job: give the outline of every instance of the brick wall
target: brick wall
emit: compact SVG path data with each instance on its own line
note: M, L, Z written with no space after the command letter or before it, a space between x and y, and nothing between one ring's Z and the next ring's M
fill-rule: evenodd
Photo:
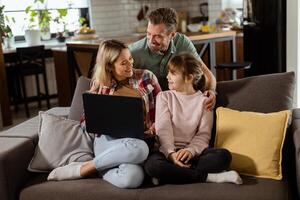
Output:
M189 12L190 17L200 16L199 4L208 1L208 0L91 0L91 16L92 26L96 29L97 33L100 37L114 36L123 35L134 33L136 29L143 22L138 22L136 17L142 5L147 5L152 10L161 7L172 7L178 11L185 10ZM216 1L214 0L209 0L209 1Z
M208 7L209 13L209 22L211 23L215 23L216 19L218 18L219 14L222 9L222 0L209 0L208 5L209 9Z

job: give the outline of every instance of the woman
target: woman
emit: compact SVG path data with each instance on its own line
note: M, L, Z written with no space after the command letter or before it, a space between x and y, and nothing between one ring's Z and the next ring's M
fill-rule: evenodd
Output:
M155 114L155 100L156 96L161 90L157 80L154 74L147 70L137 69L133 69L133 59L129 50L125 44L115 40L106 40L101 43L99 48L91 86L89 92L97 94L118 95L127 96L142 97L144 104L145 131L152 133ZM103 179L120 188L135 188L141 185L144 177L143 171L140 165L147 157L149 152L147 144L142 140L131 138L120 138L122 139L113 138L107 135L97 135L94 142L94 151L95 157L92 161L84 162L73 162L68 165L54 169L48 176L48 180L63 180L78 179L89 175L96 172L103 172ZM83 116L81 123L83 129L85 132L85 121Z

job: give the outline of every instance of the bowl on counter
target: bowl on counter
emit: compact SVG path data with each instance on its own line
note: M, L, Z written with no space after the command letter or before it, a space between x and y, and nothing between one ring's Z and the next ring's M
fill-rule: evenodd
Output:
M201 24L195 24L197 23L193 24L189 24L187 25L187 29L191 32L199 32L201 29Z

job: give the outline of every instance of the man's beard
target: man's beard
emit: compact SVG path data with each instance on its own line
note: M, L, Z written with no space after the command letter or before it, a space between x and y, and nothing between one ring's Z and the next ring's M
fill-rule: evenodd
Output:
M159 47L155 46L152 46L150 42L147 43L149 44L147 44L151 51L154 52L161 52L162 53L167 51L167 48L164 48L161 44Z
M148 48L149 47L151 51L156 52L158 52L162 50L161 46L155 46L157 45L153 46L152 43L149 42L148 44Z

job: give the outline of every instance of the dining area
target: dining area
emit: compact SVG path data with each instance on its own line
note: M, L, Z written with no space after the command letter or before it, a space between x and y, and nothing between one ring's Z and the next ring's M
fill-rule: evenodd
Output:
M28 9L36 9L38 15L40 10L47 10L52 12L52 19L55 23L57 30L62 30L63 34L53 32L52 26L47 39L43 33L32 39L28 39L27 32L23 36L16 33L14 37L14 41L9 44L3 40L0 56L2 60L0 60L0 78L1 86L0 95L2 127L5 127L13 124L13 116L20 108L26 119L31 117L30 109L34 102L34 107L41 108L41 104L47 109L51 107L51 102L56 106L70 106L76 85L77 79L81 76L85 76L90 78L95 64L99 44L102 40L109 39L117 39L129 45L147 36L146 33L147 10L136 8L138 3L123 5L119 8L127 10L138 15L136 20L132 13L129 21L135 22L133 27L124 27L122 32L114 31L109 33L106 29L116 30L116 27L112 27L113 24L119 24L118 20L114 22L102 15L93 14L103 9L103 6L93 1L91 2L93 5L88 4L83 0L79 6L74 4L66 10L54 7L52 3L47 4L37 1L35 6L33 3ZM199 56L209 68L218 81L227 80L231 79L234 72L234 79L243 77L245 73L243 68L232 70L217 68L218 64L229 63L243 62L243 33L238 29L227 29L210 22L205 24L200 20L207 20L205 9L202 7L206 5L201 4L201 12L197 11L191 11L189 7L183 7L178 8L178 32L185 35L193 44L196 48ZM74 23L68 22L73 26L65 24L71 12L73 22L75 8L79 14L75 16L82 20L75 28ZM4 4L7 8L4 12L8 19L12 19L17 16L5 0ZM21 66L28 62L34 61L35 59L39 61L29 71L25 72ZM24 57L19 52L22 51L33 51ZM158 4L149 2L148 7L152 6L155 8ZM116 9L107 4L107 10ZM99 17L105 19L106 23L99 21ZM20 23L18 18L18 22L14 24L12 30L16 29L16 24ZM11 20L7 20L7 25L12 25ZM203 16L199 20L196 16L200 14ZM193 4L198 7L199 5L196 0ZM211 11L212 22L215 17ZM141 4L142 8L146 8L144 4ZM64 32L66 29L73 31ZM25 59L21 61L21 56ZM102 29L103 26L108 28ZM137 13L132 11L137 10Z

